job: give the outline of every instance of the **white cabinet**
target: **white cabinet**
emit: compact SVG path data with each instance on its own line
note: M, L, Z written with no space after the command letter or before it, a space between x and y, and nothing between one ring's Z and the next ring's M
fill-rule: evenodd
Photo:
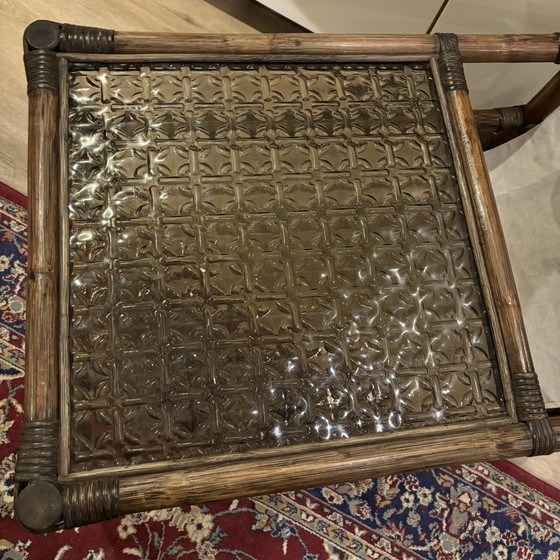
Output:
M426 33L444 0L258 0L263 4L314 32L333 33ZM550 33L560 30L560 0L450 0L438 20L432 32L473 33ZM469 64L465 66L474 108L486 108L522 104L527 102L558 69L553 63L531 63L527 64Z
M425 33L438 10L442 0L286 0L258 0L263 4L312 31L319 33Z

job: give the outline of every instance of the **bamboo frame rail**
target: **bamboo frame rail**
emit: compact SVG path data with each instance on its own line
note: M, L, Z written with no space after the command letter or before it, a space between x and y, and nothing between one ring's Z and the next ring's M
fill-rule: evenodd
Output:
M474 435L470 433L418 437L413 448L405 444L397 437L388 437L387 442L379 446L379 453L373 458L371 448L361 447L330 450L317 450L297 456L287 453L285 457L259 461L246 465L222 465L167 473L164 478L160 475L144 476L132 476L121 479L119 489L119 513L123 514L151 509L169 507L178 503L194 504L208 501L255 495L385 475L397 472L404 472L463 462L495 460L529 455L533 445L531 433L524 424L496 427L483 427ZM553 416L551 420L555 438L555 450L560 450L560 416Z
M242 53L255 55L269 53L295 54L302 51L312 54L348 54L361 55L388 54L408 56L412 55L428 57L439 54L439 45L435 35L374 35L294 34L247 35L198 35L163 33L115 32L115 52L124 54L145 53L175 53L179 52L198 53ZM558 56L559 41L556 34L518 35L459 35L459 49L464 62L554 62Z
M26 381L24 422L18 455L16 481L21 482L15 515L23 509L30 512L26 524L31 529L53 525L60 515L62 503L56 487L58 460L58 306L58 187L58 159L57 155L59 89L58 84L58 62L53 51L40 49L26 53L25 58L29 99L29 142L28 175L29 210L29 251L26 344ZM49 502L42 512L36 508L37 501Z
M212 53L217 54L235 53L248 55L283 54L349 55L362 56L388 55L428 59L439 53L439 42L436 35L424 35L312 34L191 34L112 31L40 20L30 25L26 33L25 45L29 48L37 48L37 44L50 49L66 52L136 54ZM458 35L460 52L463 62L557 62L560 58L560 35L556 33L544 34L470 34Z

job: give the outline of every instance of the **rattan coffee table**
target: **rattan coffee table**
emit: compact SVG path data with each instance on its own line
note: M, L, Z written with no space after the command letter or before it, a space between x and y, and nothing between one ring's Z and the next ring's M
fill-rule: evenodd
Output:
M547 415L530 356L512 274L470 104L461 61L554 61L558 55L558 35L510 36L383 36L273 35L236 36L121 33L41 21L30 25L25 36L30 115L29 146L30 245L25 423L18 456L16 514L23 526L38 532L86 524L136 511L312 486L444 464L554 452L560 432L560 417Z

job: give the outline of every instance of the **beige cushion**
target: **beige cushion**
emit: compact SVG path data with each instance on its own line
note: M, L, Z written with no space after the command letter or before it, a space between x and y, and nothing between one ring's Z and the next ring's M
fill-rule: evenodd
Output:
M507 242L518 289L536 369L540 378L545 401L560 401L560 155L559 151L560 129L560 110L557 110L540 125L528 133L486 153L486 158Z

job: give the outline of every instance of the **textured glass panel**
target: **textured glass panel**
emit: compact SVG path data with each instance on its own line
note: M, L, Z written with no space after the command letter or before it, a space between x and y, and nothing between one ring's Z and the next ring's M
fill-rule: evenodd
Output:
M74 471L287 445L505 415L495 355L440 108L429 64L118 64L97 66L73 64L70 75L69 158L71 294L71 462Z

